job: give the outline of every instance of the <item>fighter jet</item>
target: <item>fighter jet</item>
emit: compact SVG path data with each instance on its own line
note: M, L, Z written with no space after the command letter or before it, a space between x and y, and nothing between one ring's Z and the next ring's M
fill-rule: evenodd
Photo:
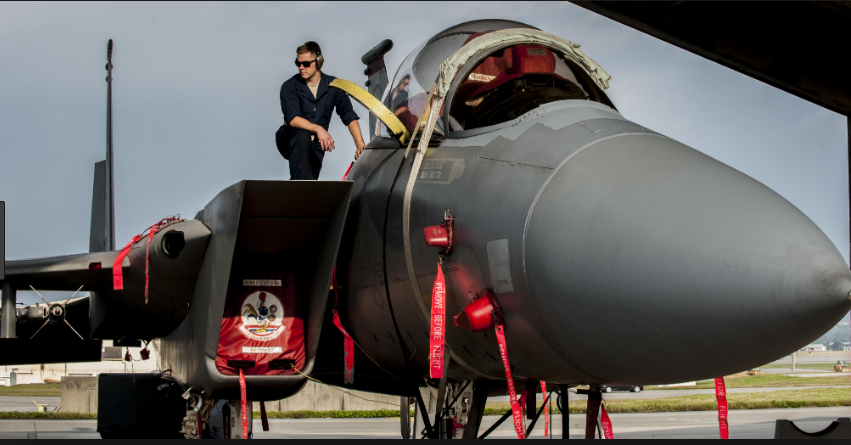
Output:
M439 32L409 53L390 82L382 56L393 46L386 40L364 55L368 91L343 80L334 83L372 111L369 145L342 181L242 181L222 191L192 219L164 219L125 246L111 246L111 168L96 168L91 251L79 255L7 262L3 294L3 363L34 363L99 360L101 340L110 339L119 345L158 340L161 373L142 377L118 374L100 375L98 429L104 437L211 437L212 431L225 431L230 439L250 436L251 422L239 429L247 401L273 401L295 395L310 377L331 385L401 396L403 437L420 433L407 413L409 400L415 404L427 436L476 438L487 396L526 389L532 418L539 381L556 386L566 404L566 389L577 385L664 384L717 377L761 365L789 354L821 335L850 309L851 273L839 252L821 230L792 204L747 175L622 116L605 92L612 77L574 43L520 22L480 19ZM36 290L80 290L92 296L13 312L15 291Z

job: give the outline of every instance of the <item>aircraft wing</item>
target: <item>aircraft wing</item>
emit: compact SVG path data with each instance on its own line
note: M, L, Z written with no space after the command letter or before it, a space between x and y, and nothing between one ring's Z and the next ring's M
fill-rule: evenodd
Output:
M83 285L83 290L94 290L112 285L112 266L119 252L99 252L10 261L5 262L6 272L6 281L16 290L29 290L31 286L37 290L64 291L75 291ZM130 258L123 258L122 267L126 268L130 266Z

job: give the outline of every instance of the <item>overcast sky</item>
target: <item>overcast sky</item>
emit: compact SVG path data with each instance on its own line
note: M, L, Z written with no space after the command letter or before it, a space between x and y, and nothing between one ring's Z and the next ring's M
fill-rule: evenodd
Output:
M363 84L362 54L386 37L394 40L394 48L385 58L391 77L410 49L449 26L469 20L496 18L520 21L577 43L614 78L607 93L625 117L684 143L761 181L801 209L828 235L848 262L849 252L847 133L846 118L569 3L338 3L0 3L0 200L6 201L6 260L87 252L94 164L105 157L106 40L114 38L114 118L117 245L121 246L152 223L175 213L191 218L222 189L242 179L288 179L288 165L275 149L274 134L282 121L278 93L282 82L297 72L292 63L295 48L306 40L319 41L326 59L324 72ZM339 180L352 159L354 145L344 125L335 116L330 131L338 150L326 156L321 179ZM355 104L366 133L367 111Z

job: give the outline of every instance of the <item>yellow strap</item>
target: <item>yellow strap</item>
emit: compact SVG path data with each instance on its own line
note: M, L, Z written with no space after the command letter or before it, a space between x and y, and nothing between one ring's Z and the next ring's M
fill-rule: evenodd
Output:
M349 81L337 78L330 83L330 86L340 89L364 106L378 118L388 129L392 134L400 140L400 143L404 144L410 136L409 132L398 118L385 106L376 98L364 89Z

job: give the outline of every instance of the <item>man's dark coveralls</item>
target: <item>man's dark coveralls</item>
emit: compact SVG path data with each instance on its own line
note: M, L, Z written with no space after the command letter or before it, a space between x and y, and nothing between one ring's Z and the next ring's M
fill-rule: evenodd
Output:
M294 117L301 117L328 130L334 108L347 128L351 122L360 118L353 109L350 99L343 91L328 85L336 78L320 72L321 77L315 97L299 74L294 75L283 84L280 91L280 99L285 122L289 123ZM284 125L276 132L276 144L282 155L288 160L292 180L308 179L313 180L318 179L325 153L322 149L318 139L311 140L312 133L306 130Z

